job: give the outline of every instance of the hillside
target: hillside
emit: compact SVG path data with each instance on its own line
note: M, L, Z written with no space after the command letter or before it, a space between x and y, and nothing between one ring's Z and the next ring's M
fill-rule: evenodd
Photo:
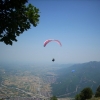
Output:
M91 87L94 93L100 83L100 62L92 61L93 62L89 62L80 64L76 64L66 68L62 68L58 70L55 72L57 75L57 77L56 82L51 85L52 89L53 96L54 95L55 95L59 97L74 96L78 93L84 88L87 87ZM73 70L75 71L72 71Z

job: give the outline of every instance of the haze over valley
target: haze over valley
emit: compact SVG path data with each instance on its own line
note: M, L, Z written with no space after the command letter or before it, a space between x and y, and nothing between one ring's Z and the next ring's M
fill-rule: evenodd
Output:
M10 65L1 64L0 67L0 97L11 97L9 98L16 97L22 97L26 98L28 97L33 98L44 99L48 99L52 96L54 95L58 97L58 98L73 97L78 93L84 88L86 87L90 87L93 89L94 93L96 89L100 83L100 74L99 76L100 68L100 62L92 61L94 62L88 62L79 64L75 64L71 65L72 64L54 64L46 66L41 64L42 65L16 65ZM73 73L72 70L75 70Z

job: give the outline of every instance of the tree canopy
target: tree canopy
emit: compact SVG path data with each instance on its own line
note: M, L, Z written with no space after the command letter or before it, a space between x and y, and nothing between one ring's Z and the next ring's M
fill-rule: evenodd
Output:
M32 24L35 28L39 22L39 17L40 17L39 13L39 9L32 5L33 4L28 4L26 7L26 3L28 3L28 0L0 0L0 42L3 42L8 45L12 45L13 41L17 41L16 37L23 33L26 29L27 32L28 28L29 30Z
M93 93L91 88L87 87L88 88L84 88L81 92L81 96L85 99L82 100L86 99L88 99L92 98Z
M91 88L87 87L88 88L84 88L80 93L75 96L75 100L84 100L92 98L93 93Z
M99 85L96 91L95 96L96 97L100 97L100 85Z

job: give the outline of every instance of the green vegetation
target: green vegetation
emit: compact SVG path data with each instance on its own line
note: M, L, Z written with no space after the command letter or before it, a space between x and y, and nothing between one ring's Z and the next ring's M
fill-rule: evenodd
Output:
M58 100L56 96L53 96L49 99L52 100Z
M92 92L92 89L88 87L89 88L84 88L80 93L75 96L75 100L100 100L100 86L99 86L96 91L95 96Z
M81 92L82 93L77 94L75 98L75 100L84 100L92 98L93 93L91 88L87 87L88 88L84 88Z
M3 0L0 0L0 42L3 42L8 45L12 45L13 40L14 41L17 41L16 37L23 33L26 29L26 32L29 28L30 30L31 24L35 27L36 27L39 21L39 17L40 17L39 13L39 9L38 9L34 6L30 4L27 7L26 4L28 1L29 0L5 0L7 1Z
M75 100L81 100L80 94L78 94L75 96Z
M100 84L96 91L95 96L96 97L100 97Z

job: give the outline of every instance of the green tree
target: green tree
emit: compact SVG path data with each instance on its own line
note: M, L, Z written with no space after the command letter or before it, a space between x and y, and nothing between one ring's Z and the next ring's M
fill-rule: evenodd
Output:
M57 100L57 97L55 96L53 96L49 99L52 100Z
M96 91L95 96L96 97L100 97L100 84Z
M84 100L92 98L93 93L91 88L87 87L88 88L84 88L81 92L80 94L81 100Z
M80 93L75 96L75 100L84 100L92 98L93 93L91 88L87 87L88 88L84 88Z
M80 94L78 94L75 96L75 100L81 100Z
M8 45L12 45L13 41L17 41L16 37L23 33L26 29L27 32L28 28L29 30L32 24L35 28L36 27L39 21L39 17L40 17L39 13L39 9L38 9L34 6L32 4L28 4L26 7L26 3L28 3L28 0L0 0L0 42L3 42Z

